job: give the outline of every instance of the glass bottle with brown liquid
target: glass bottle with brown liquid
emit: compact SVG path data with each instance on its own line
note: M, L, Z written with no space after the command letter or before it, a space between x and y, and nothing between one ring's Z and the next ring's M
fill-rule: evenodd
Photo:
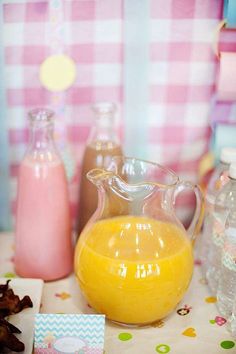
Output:
M97 189L86 177L87 172L94 168L103 168L108 166L113 156L122 155L122 150L120 142L115 131L115 116L116 108L115 103L105 102L103 103L98 103L92 106L92 109L95 115L95 121L85 148L81 169L80 193L79 198L79 208L77 224L78 235L80 234L87 222L95 211L97 207Z

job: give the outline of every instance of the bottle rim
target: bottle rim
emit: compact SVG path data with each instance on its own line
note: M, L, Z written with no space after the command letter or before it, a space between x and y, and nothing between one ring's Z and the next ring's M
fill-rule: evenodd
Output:
M47 108L35 108L28 112L29 119L31 123L52 123L54 115L54 112L51 110Z
M117 108L115 103L113 102L99 102L92 105L91 108L95 114L102 115L107 115L114 114Z

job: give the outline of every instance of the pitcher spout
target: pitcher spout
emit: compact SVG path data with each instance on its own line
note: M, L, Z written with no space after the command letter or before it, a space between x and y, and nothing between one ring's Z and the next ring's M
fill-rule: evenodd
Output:
M144 200L152 194L156 188L157 190L157 185L153 183L132 183L133 181L130 182L128 176L122 178L114 172L101 169L93 169L87 173L87 178L98 188L102 187L108 194L112 193L118 197L131 202L131 201L140 200L140 199Z
M113 174L112 172L97 168L95 169L93 169L88 172L87 175L86 175L90 182L91 182L95 185L98 186L102 185L105 181L113 176Z

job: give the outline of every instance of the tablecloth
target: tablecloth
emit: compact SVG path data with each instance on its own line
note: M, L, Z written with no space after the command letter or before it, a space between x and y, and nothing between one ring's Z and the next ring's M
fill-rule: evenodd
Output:
M123 327L115 325L109 321L106 321L105 332L105 344L104 353L109 354L152 354L159 353L182 354L221 354L225 353L229 354L236 353L236 342L227 330L227 322L219 315L216 305L216 298L212 296L207 287L206 280L202 277L199 263L196 259L193 278L190 286L183 300L168 318L158 322L150 327L144 328L137 328ZM62 280L50 282L44 284L42 299L41 313L94 313L84 300L73 274ZM14 239L12 234L0 234L0 277L15 277L13 260L14 254ZM37 262L37 253L35 257Z

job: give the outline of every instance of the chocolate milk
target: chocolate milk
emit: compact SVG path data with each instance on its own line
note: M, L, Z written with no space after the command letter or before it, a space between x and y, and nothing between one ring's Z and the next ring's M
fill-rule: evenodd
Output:
M112 157L118 155L122 155L122 151L121 146L117 143L110 141L96 141L91 143L86 147L83 160L82 167L80 187L79 213L78 218L78 233L80 234L83 228L94 212L96 210L98 201L97 188L88 180L86 176L87 172L94 168L106 168L108 165Z
M122 151L120 143L115 131L115 120L116 104L109 102L105 102L101 103L97 103L91 107L94 113L94 121L88 141L86 145L81 168L81 174L79 204L79 208L77 226L78 236L96 209L98 201L98 194L97 189L86 177L87 172L95 168L106 169L108 166L113 156L122 155Z

